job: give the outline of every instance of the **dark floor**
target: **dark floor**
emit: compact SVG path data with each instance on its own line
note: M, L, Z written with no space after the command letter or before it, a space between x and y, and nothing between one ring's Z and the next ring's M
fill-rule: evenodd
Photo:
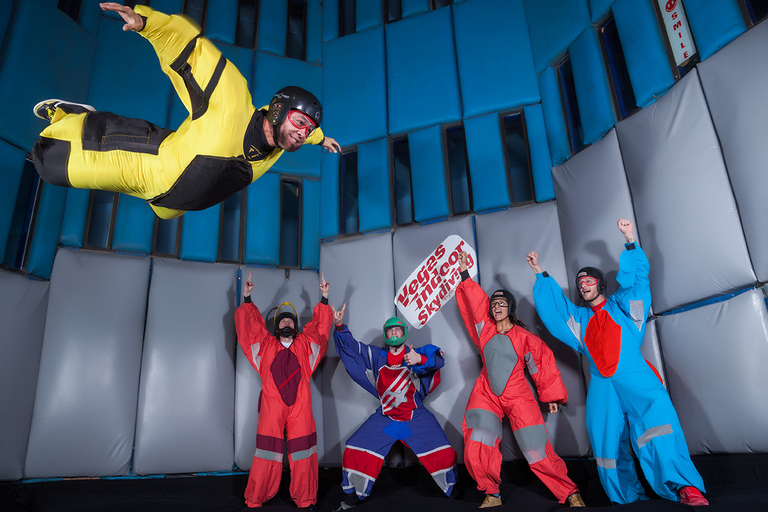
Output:
M242 499L247 477L244 473L224 476L180 476L146 479L103 479L0 483L0 511L71 512L130 511L155 512L224 512L247 511ZM370 499L354 508L359 512L388 511L446 512L476 510L483 497L476 489L464 466L460 466L458 496L452 500L443 495L422 467L383 469ZM705 512L768 512L768 455L694 456L694 461L707 486L707 497L711 504ZM493 511L546 512L564 509L523 463L508 463L502 467L502 505ZM580 488L585 501L591 510L612 510L616 512L658 512L687 510L692 508L658 498L632 504L612 507L599 483L594 462L586 459L566 460L570 476ZM337 506L342 496L340 485L341 473L340 468L321 468L318 497L318 509L331 510ZM289 473L285 471L278 495L263 506L268 512L297 511L288 494Z

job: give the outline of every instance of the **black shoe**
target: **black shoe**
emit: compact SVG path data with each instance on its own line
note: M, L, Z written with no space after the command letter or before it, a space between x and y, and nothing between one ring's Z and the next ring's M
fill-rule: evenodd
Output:
M315 511L319 510L316 505L317 504L310 504L309 506L301 508L301 510L311 511Z
M361 501L357 495L355 491L349 494L346 494L339 505L333 512L339 512L350 509L360 503Z
M35 116L41 119L50 121L58 108L62 108L63 111L70 114L77 114L89 112L95 112L95 108L89 105L77 103L56 99L48 99L37 103L33 109Z

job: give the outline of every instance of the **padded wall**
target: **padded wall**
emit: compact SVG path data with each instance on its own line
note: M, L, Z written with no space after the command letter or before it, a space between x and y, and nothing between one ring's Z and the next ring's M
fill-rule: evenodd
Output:
M390 184L389 143L388 138L382 138L358 146L358 164L357 168L358 188L359 232L365 232L378 229L389 228L392 224Z
M22 175L25 164L26 153L0 139L0 171L3 177L2 187L0 187L0 255L4 256L6 252L8 237L10 233L15 210L16 202Z
M446 168L442 129L439 125L437 125L408 134L410 165L411 163L411 183L414 209L413 216L415 221L420 222L448 216L450 214L446 178Z
M532 48L535 61L536 72L540 73L548 66L552 65L564 55L568 47L590 24L590 15L587 0L551 0L544 2L537 0L524 0L527 19L528 29L531 35Z
M550 159L553 165L560 165L570 157L570 146L565 122L563 102L561 97L558 71L552 67L547 67L539 76L539 84L542 100L541 105Z
M322 158L321 194L320 225L320 238L328 238L338 235L340 231L340 162L341 154L326 152Z
M552 170L565 259L567 276L557 276L558 283L563 287L570 286L579 268L586 266L595 266L602 269L608 279L607 292L612 293L616 290L615 277L624 240L616 225L618 218L627 218L634 221L633 205L623 168L623 164L615 129L611 130L603 139L582 151L562 165ZM636 236L642 246L646 244L643 232L635 227ZM571 290L570 299L577 300L576 290Z
M663 316L658 319L659 335L663 351L671 398L676 408L691 454L728 453L768 453L768 409L759 405L764 402L768 387L765 369L768 364L768 315L761 290L751 290L728 300L678 314Z
M84 243L85 221L90 200L91 191L84 189L67 189L65 205L60 233L59 243L63 245L77 247L82 247Z
M0 481L22 479L33 410L43 338L48 297L49 283L4 271L0 271L0 341L0 408L3 412L3 420L0 425Z
M320 223L318 212L320 209L320 193L321 185L319 180L314 180L304 179L302 182L301 210L302 214L301 223L301 242L300 267L303 269L317 269L319 266L320 244L320 237L319 233Z
M439 9L422 15L385 25L387 88L387 106L389 117L389 133L398 134L439 123L458 120L462 117L460 101L454 38L451 17L451 9Z
M49 98L64 98L74 101L84 101L87 96L95 51L96 39L56 7L56 3L43 0L28 0L16 2L6 2L15 4L15 13L7 31L2 61L0 65L0 97L13 100L5 102L3 114L0 118L0 137L18 147L30 149L46 123L34 117L31 110L38 101Z
M567 403L558 414L550 414L544 404L540 404L555 451L562 457L581 457L589 455L590 447L585 423L586 391L580 355L550 335L536 314L532 296L535 274L527 263L526 255L531 251L536 251L540 254L542 266L566 288L569 283L562 278L566 275L556 206L552 201L544 204L509 209L504 211L476 217L477 249L482 288L489 294L500 288L510 290L517 299L517 315L533 333L542 338L555 354L558 368L568 391L569 398ZM514 458L523 459L506 421L501 453L507 458L514 453Z
M540 97L523 0L478 0L453 6L456 55L458 63L461 97L465 118L492 111L502 110L540 102ZM503 49L499 51L487 51L491 48Z
M471 187L472 204L475 211L481 211L510 205L510 194L507 179L507 161L505 157L506 148L503 141L503 132L498 112L493 112L489 114L468 119L464 121L468 165L472 183L482 183L482 186Z
M222 204L220 203L205 210L188 212L184 214L181 226L182 235L179 253L179 259L212 262L216 261L218 257L218 252L221 212Z
M588 145L594 142L605 134L616 123L611 90L598 34L590 25L569 47L569 53L571 61L575 91L579 109L583 142Z
M241 285L247 280L249 272L253 272L254 289L251 295L253 302L264 317L268 319L267 326L271 329L273 325L274 308L283 302L290 302L295 306L299 316L300 330L311 319L314 306L319 302L321 295L319 289L319 276L317 272L290 270L290 278L286 278L284 269L271 269L242 267L240 274ZM234 460L238 467L245 470L250 469L256 446L256 432L258 420L258 402L261 389L261 381L259 375L242 352L233 335L234 349L236 353L235 387L234 436L235 451ZM312 378L312 407L317 429L317 443L318 457L321 461L325 452L324 441L324 422L321 377L325 371L322 361ZM326 280L331 284L330 295L330 303L335 300L334 276L326 275ZM234 331L234 311L230 311L228 320ZM228 302L234 305L242 302L242 297L234 297ZM231 282L234 291L235 280ZM227 419L231 425L231 417Z
M445 365L441 372L441 384L426 401L426 405L434 413L459 457L459 462L463 461L463 439L461 426L469 394L482 366L480 356L466 331L455 300L450 300L420 329L410 329L408 342L417 346L432 343L443 350L445 357ZM474 247L473 217L467 216L425 226L416 226L399 229L393 235L393 250L395 286L399 287L436 247L449 235L456 234Z
M150 264L147 258L62 249L57 252L51 279L40 366L24 476L29 478L127 475L130 467L136 419L136 410Z
M42 190L39 197L35 220L35 227L25 255L25 270L31 274L46 279L50 278L59 240L67 194L67 189L42 182Z
M250 185L246 190L248 198L246 208L246 216L244 250L244 261L250 264L279 265L279 236L281 193L281 180L278 174L267 172L258 180Z
M205 36L213 41L226 43L231 45L235 44L236 30L238 15L238 0L220 0L216 2L216 9L208 8L206 12L205 23Z
M689 22L700 58L703 62L745 31L746 27L741 11L738 0L683 0L687 18Z
M233 462L234 374L235 340L233 316L236 299L236 267L229 265L194 263L175 260L154 259L151 285L149 290L137 414L133 472L137 475L231 470Z
M383 9L382 0L366 0L362 1L355 1L355 13L356 17L355 21L356 31L360 32L381 25Z
M525 121L531 166L531 172L534 186L535 198L538 203L555 199L551 171L552 164L542 104L528 106L524 108Z
M768 105L763 101L765 86L768 81L768 55L764 50L768 44L768 23L761 23L742 36L705 62L698 65L701 82L723 154L731 184L735 196L753 267L759 281L768 283L768 234L765 229L765 221L768 217L768 202L763 191L768 190L768 173L764 172L765 166L765 135L768 131Z
M328 92L323 104L324 108L323 130L343 146L387 136L387 107L386 72L384 49L384 29L380 27L345 36L323 44L323 66L322 81L323 89ZM352 122L351 116L361 115L360 122ZM410 109L397 112L397 116L404 116L406 111L410 113Z
M616 127L637 217L641 242L652 264L651 281L655 312L660 312L748 286L755 282L737 208L712 122L696 71L691 71L657 102L619 123Z
M269 2L259 2L258 30L257 31L257 46L260 51L272 53L278 55L285 55L286 48L288 0L273 0Z
M321 269L331 286L330 303L338 310L346 303L344 321L357 340L373 345L384 346L382 327L385 321L396 314L393 292L395 288L392 257L392 235L388 232L323 244L321 248ZM320 464L340 466L345 442L376 409L380 404L378 400L351 379L339 358L331 335L327 357L321 369L323 415L325 434L325 454L320 460ZM390 465L402 461L402 451L397 447L385 462Z
M653 102L675 83L667 54L662 32L651 1L617 0L611 5L634 94L638 105L644 107Z
M155 215L151 208L145 200L121 193L118 200L118 206L112 242L112 249L116 251L124 251L148 254L152 251L152 247L155 224ZM69 192L66 199L69 206Z

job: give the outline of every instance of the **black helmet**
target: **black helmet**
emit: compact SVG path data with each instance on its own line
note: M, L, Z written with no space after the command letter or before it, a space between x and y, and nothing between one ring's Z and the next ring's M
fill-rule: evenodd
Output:
M290 303L286 302L278 306L278 311L274 319L274 335L277 337L295 337L298 332L298 325L297 316L295 313L295 307ZM279 327L280 321L285 318L290 318L294 324L293 328L286 327L281 330ZM287 311L279 312L280 307L285 305L289 305L294 311L294 313Z
M490 306L490 303L496 298L502 298L508 301L508 316L513 317L513 319L516 309L516 300L513 294L507 290L503 289L500 289L492 293L489 298L489 315L492 319L494 317L492 309Z
M600 295L604 294L606 285L606 280L605 276L601 270L595 267L588 266L582 268L578 271L575 279L576 287L580 294L579 278L587 276L597 279L598 283L598 292Z
M291 110L295 110L300 111L307 115L315 122L316 126L320 125L322 118L322 107L319 101L313 94L302 88L295 86L289 86L281 89L275 94L270 103L267 115L269 122L274 126L278 126L284 121Z

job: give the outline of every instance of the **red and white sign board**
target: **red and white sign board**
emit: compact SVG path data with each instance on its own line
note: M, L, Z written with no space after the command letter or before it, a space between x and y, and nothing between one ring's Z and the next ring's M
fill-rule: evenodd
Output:
M457 235L450 235L419 265L398 289L394 301L401 315L416 329L420 329L454 296L456 289L461 281L460 271L458 260L459 253L463 251L468 254L467 268L471 277L477 276L476 254L473 248Z
M676 65L680 66L691 57L696 54L696 49L691 36L691 31L682 4L682 0L657 0L661 12L662 18L670 45L675 58Z

